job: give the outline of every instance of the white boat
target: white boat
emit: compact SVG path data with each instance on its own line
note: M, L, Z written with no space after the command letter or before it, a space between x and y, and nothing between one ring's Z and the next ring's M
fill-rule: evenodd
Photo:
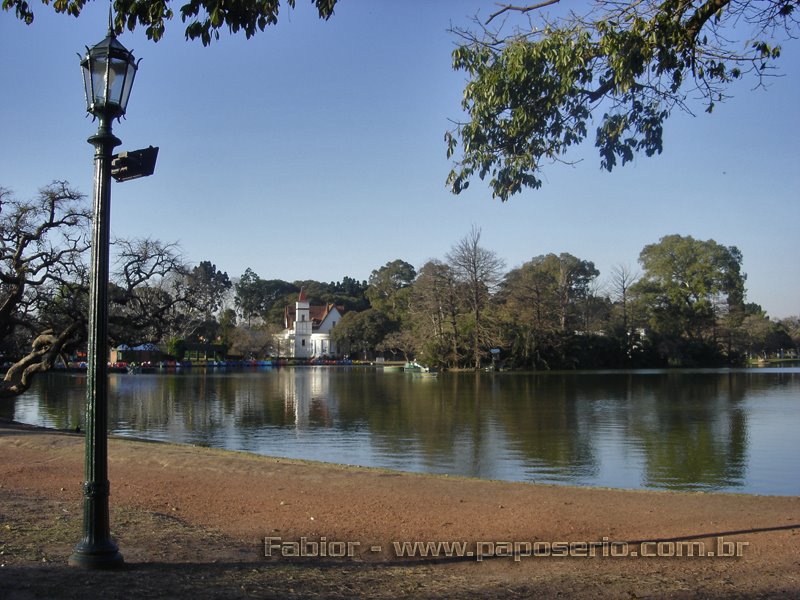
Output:
M415 374L420 374L434 376L437 374L435 370L431 370L430 368L420 364L415 361L410 361L412 362L407 362L403 368L404 372Z

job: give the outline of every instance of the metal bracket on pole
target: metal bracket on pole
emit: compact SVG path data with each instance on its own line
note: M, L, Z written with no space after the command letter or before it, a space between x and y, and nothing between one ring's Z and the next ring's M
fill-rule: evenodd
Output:
M120 182L152 175L154 171L159 148L151 146L144 149L131 151L121 152L112 156L111 175L117 182Z

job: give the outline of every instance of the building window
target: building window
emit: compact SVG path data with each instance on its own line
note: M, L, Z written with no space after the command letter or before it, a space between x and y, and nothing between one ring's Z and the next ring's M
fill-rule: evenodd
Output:
M306 340L304 339L302 340L301 341L301 345L304 347L306 344Z

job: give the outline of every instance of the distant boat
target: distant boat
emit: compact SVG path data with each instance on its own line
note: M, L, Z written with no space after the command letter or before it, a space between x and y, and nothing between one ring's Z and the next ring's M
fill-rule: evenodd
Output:
M424 366L420 364L415 361L410 361L405 364L403 368L404 372L410 373L414 373L436 375L436 371Z

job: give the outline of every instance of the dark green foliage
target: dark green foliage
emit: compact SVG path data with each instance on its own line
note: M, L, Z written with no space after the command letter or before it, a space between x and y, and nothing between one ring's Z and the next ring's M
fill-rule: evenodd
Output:
M345 311L360 311L369 308L369 302L365 295L367 284L346 276L339 282L326 283L313 280L297 280L291 283L280 279L267 280L261 279L255 272L248 268L234 287L236 307L244 320L250 322L255 317L260 318L266 323L278 326L283 326L285 307L294 305L302 288L309 302L314 305L332 304L343 307Z
M690 111L689 104L699 97L710 113L731 82L750 72L758 84L781 53L768 37L784 26L789 37L796 33L795 0L774 0L770 2L714 0L700 4L681 0L650 0L633 4L596 0L588 18L572 13L558 21L543 18L532 26L528 21L510 34L482 26L480 35L457 29L462 42L453 52L453 69L464 71L468 77L461 104L468 117L445 135L448 158L460 153L447 181L454 194L466 188L474 175L487 180L494 196L504 201L524 188L540 188L542 166L555 161L568 161L570 148L585 141L592 121L598 122L595 135L601 167L609 171L632 160L638 151L650 156L662 152L664 123L674 108ZM733 35L749 28L754 38L743 48ZM525 7L506 6L501 12L525 11Z
M277 23L281 6L281 0L253 0L246 2L235 0L190 0L178 7L181 20L186 25L185 32L186 39L199 39L206 47L214 40L219 39L220 31L225 29L234 34L243 31L247 39L269 26ZM113 8L117 33L126 28L132 32L138 25L144 27L148 38L156 42L164 35L167 23L176 15L170 0L113 0ZM18 18L29 24L34 21L34 13L30 3L24 0L3 0L2 5L3 10L13 10ZM52 6L55 11L78 17L88 0L52 0ZM333 14L336 0L312 0L321 19L329 19ZM285 5L294 10L296 0L285 0ZM51 4L50 0L42 0L43 5Z
M690 236L669 235L662 238L658 243L645 246L640 255L640 262L644 270L643 277L631 290L645 306L649 325L655 333L675 337L682 337L700 342L713 339L717 320L720 316L734 313L742 308L745 276L741 272L742 255L736 247L725 247L712 240L704 241L696 240Z
M350 312L344 315L333 331L332 336L337 345L349 346L354 354L362 355L366 358L384 339L390 333L397 330L397 324L379 310L371 308L361 312Z
M266 322L279 324L282 320L283 310L286 305L295 301L300 289L297 285L281 280L263 280L254 272L249 267L234 286L235 294L235 303L243 319L249 323L255 317L261 318Z
M380 310L393 319L398 321L403 319L408 310L409 295L408 291L416 276L416 271L412 265L397 258L378 269L372 271L369 280L369 285L366 291L366 295L372 307Z

